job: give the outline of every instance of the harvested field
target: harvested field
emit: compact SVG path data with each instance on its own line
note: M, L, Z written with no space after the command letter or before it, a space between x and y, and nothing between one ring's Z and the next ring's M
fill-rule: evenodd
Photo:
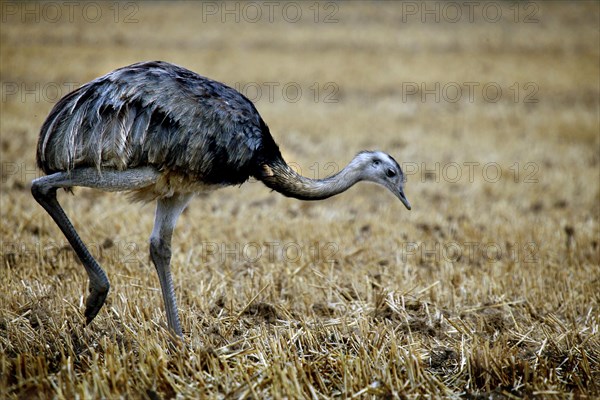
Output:
M0 348L0 398L260 398L469 398L596 398L600 396L600 11L599 2L431 2L326 2L284 3L51 2L35 3L2 2L0 68L2 91L0 126L1 183ZM379 149L394 155L407 173L406 193L412 212L382 187L361 183L341 195L315 203L285 198L255 181L195 198L181 217L174 236L172 266L186 344L178 347L169 340L159 282L148 254L148 238L153 226L154 205L131 204L124 195L79 188L58 198L112 283L107 303L89 327L82 316L88 280L83 268L56 225L30 194L30 181L42 173L35 167L35 148L40 127L55 102L71 90L118 67L144 60L167 60L237 88L254 101L289 163L306 176L322 178L338 171L361 149Z

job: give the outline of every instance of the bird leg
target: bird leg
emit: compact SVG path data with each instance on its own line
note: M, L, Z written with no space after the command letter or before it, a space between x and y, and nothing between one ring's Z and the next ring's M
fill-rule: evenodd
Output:
M154 264L158 274L166 310L168 326L171 331L180 337L183 336L179 318L176 300L170 267L171 253L171 242L172 234L178 218L186 207L192 196L191 194L176 194L171 197L158 199L154 227L150 239L150 256Z
M74 169L69 172L59 172L36 179L32 182L31 190L35 199L49 214L61 230L73 248L85 268L89 278L89 295L86 301L85 317L87 325L94 319L105 302L110 286L107 276L102 268L93 257L88 250L57 200L56 193L58 188L69 188L75 186L84 186L111 191L134 190L147 186L155 182L159 173L153 168L146 167L124 171L108 170L103 170L101 174L95 169L91 168Z

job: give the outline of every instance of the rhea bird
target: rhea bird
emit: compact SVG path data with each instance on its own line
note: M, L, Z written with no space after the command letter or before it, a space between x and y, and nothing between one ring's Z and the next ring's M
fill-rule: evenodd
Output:
M170 266L172 234L178 218L195 194L231 185L238 185L253 177L283 195L303 200L321 200L343 192L359 181L371 181L386 187L410 210L411 206L404 193L404 176L400 166L390 155L379 151L361 151L338 173L324 179L312 179L299 175L284 160L266 124L251 101L232 88L183 68L166 62L153 61L139 63L117 69L84 85L63 97L53 108L41 128L36 157L38 166L46 175L33 180L31 190L34 198L49 214L61 230L79 258L89 276L89 290L84 313L87 325L94 319L105 302L110 286L106 273L89 252L57 200L57 189L62 188L68 191L77 186L110 191L127 191L135 200L157 202L154 225L149 242L150 257L158 273L169 329L178 336L182 336Z

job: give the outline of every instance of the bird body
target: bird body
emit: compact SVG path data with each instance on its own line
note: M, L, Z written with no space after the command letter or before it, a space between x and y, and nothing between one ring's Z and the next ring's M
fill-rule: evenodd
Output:
M47 174L59 171L68 171L79 167L110 168L122 170L151 165L163 174L154 197L168 196L178 190L204 190L208 187L241 184L256 173L262 157L278 158L280 153L265 124L251 101L230 87L201 76L181 67L163 62L145 62L118 69L88 83L61 99L56 105L42 127L37 154L38 166ZM146 189L144 197L153 200L152 191Z
M177 335L182 336L170 270L172 233L178 218L195 193L243 183L250 177L254 177L281 194L303 200L319 200L341 193L359 181L371 181L387 187L410 209L410 205L403 192L404 176L398 163L386 153L366 151L358 153L346 167L332 177L314 180L299 175L285 162L267 126L251 101L230 87L173 64L152 60L120 68L90 82L63 97L54 107L41 128L37 149L37 164L48 175L32 181L32 194L54 220L70 242L90 277L90 294L86 302L85 314L88 324L94 318L104 303L110 285L104 271L91 255L73 227L56 198L57 189L84 186L110 191L127 191L140 201L157 201L154 229L150 237L150 255L158 273L167 312L168 327Z

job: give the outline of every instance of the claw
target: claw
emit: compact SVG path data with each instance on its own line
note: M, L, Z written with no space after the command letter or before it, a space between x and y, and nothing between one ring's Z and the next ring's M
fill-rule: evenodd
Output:
M90 293L86 301L86 308L84 314L86 318L86 325L89 325L96 316L104 304L108 294L109 288L108 286L104 289L99 290L90 286Z

